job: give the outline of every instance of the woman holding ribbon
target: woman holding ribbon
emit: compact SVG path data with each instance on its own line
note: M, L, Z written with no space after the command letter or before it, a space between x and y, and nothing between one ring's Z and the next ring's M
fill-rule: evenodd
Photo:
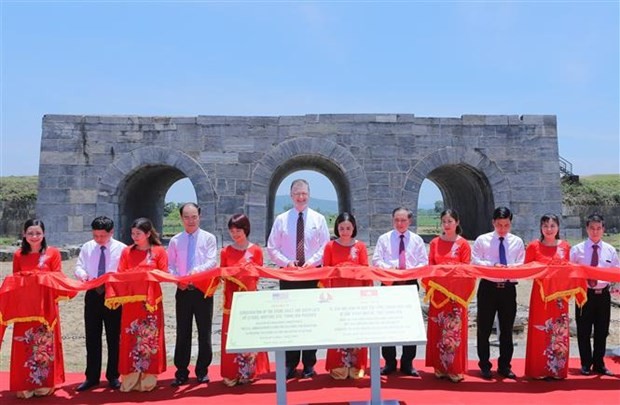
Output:
M128 295L133 293L133 287L128 284L127 296L121 293L119 299L123 304L123 308L121 320L121 334L119 354L119 371L121 375L121 391L151 391L156 387L157 375L166 370L166 354L164 336L164 316L162 304L162 292L158 283L153 282L144 295ZM148 272L155 269L167 272L168 266L167 253L161 245L158 234L150 220L146 218L137 218L131 226L131 237L134 243L123 250L119 264L118 273L139 272ZM131 281L145 285L145 281Z
M232 303L234 293L241 291L257 291L258 277L244 275L242 270L237 276L223 277L223 294L224 298L223 311L221 349L221 374L226 385L231 387L240 384L247 384L256 379L257 375L269 372L269 360L266 352L233 353L227 353L226 348ZM251 230L249 218L243 214L235 214L228 220L228 229L233 243L221 251L220 266L225 267L242 266L248 263L252 263L258 266L263 266L263 254L260 246L253 244L247 239Z
M57 386L65 382L63 353L57 300L48 301L51 297L45 296L42 301L40 306L54 313L32 313L30 318L14 322L10 367L10 391L16 391L17 397L25 399L34 396L44 396L51 395ZM45 226L42 220L36 219L29 219L24 224L21 248L14 253L13 262L13 275L44 272L61 272L61 257L59 252L56 248L48 246L45 237Z
M353 215L343 211L336 219L334 226L334 234L338 238L327 243L324 250L323 261L323 266L335 266L342 263L352 263L361 266L368 266L368 258L366 245L361 241L355 239L357 232L356 221ZM348 378L357 379L363 377L368 364L368 348L346 348L328 349L326 357L326 370L330 372L331 377L338 380ZM321 286L329 288L338 287L351 287L372 286L372 281L338 278L320 281Z
M585 287L580 290L579 283L583 284L583 280L579 279L553 278L534 279L531 292L526 351L525 376L535 379L563 379L567 377L570 345L568 303L571 297L580 293L585 294ZM569 263L570 246L566 241L559 239L560 225L559 218L553 214L544 214L540 220L540 238L529 243L526 250L525 263L536 261L545 264L565 264Z
M426 366L433 366L436 378L447 378L454 383L462 381L467 370L468 328L468 306L474 294L475 288L475 278L455 277L448 274L443 277L423 278L422 284L426 291L425 301L429 301L426 354ZM466 239L460 236L461 231L458 211L451 209L447 209L440 214L442 234L431 241L429 247L429 265L470 263L471 255L471 249Z

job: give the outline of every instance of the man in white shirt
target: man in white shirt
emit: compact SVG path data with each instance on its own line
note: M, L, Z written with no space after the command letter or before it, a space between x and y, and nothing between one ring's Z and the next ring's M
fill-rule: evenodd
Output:
M393 210L392 216L394 229L380 236L377 241L372 260L373 266L388 269L409 269L423 266L428 264L428 257L424 242L420 236L410 231L409 228L412 222L413 214L408 208L400 207ZM403 345L400 363L400 370L402 374L418 377L419 373L413 364L417 349L416 345ZM382 355L385 360L385 365L381 370L382 375L390 375L397 369L396 346L383 346ZM398 282L393 284L418 285L417 280L413 279L402 282Z
M120 387L118 366L119 354L121 308L111 310L104 305L105 297L105 288L102 286L85 292L84 317L86 348L87 354L86 362L85 381L77 387L77 391L85 391L99 385L102 365L102 332L105 325L108 358L106 368L106 377L110 388L116 389ZM116 272L121 254L126 245L114 239L114 223L109 217L101 216L94 219L91 224L93 239L82 245L74 273L79 280L86 281L93 280L109 272Z
M281 267L298 267L302 272L304 268L322 266L324 248L330 237L324 216L309 208L310 191L308 181L298 178L291 183L291 197L294 207L276 217L268 240L267 251L270 258L275 264ZM294 378L296 374L296 368L301 358L303 365L302 374L304 378L311 378L315 373L314 366L316 362L316 350L286 351L286 373L287 379ZM317 280L299 281L290 281L280 280L280 290L311 288L317 288Z
M511 361L514 350L513 337L513 328L516 315L516 280L511 280L508 269L506 279L481 279L478 287L477 298L477 347L481 376L485 379L492 379L489 340L496 314L499 322L499 328L500 354L498 360L498 373L505 378L515 379L516 376L511 369ZM494 210L492 223L495 231L481 235L475 240L472 251L472 264L505 268L523 264L525 256L524 244L522 239L510 233L512 221L512 212L506 207L499 207Z
M576 306L576 315L577 335L581 364L581 374L590 376L591 370L598 374L611 376L615 375L604 365L604 358L606 350L606 341L609 331L611 308L610 284L606 281L596 280L588 280L587 302L580 308ZM574 246L570 252L570 259L572 263L587 265L595 267L620 267L620 261L614 247L602 240L605 229L604 219L601 215L593 214L586 219L586 228L588 239ZM590 341L593 330L593 349Z
M204 293L191 285L179 285L175 295L176 305L176 340L174 356L174 362L176 369L175 378L171 385L177 387L188 383L192 341L192 324L195 317L198 333L198 355L195 367L195 373L198 383L209 383L208 368L212 360L212 331L213 297L204 297ZM201 209L196 203L185 203L180 208L180 215L184 227L184 231L174 236L170 241L167 252L170 273L176 276L183 276L201 272L216 267L217 245L215 236L199 228Z

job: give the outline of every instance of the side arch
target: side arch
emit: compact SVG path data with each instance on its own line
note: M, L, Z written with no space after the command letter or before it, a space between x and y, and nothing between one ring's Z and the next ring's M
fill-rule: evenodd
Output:
M98 188L97 203L97 215L108 215L117 222L116 236L125 243L130 242L130 226L135 218L143 216L151 219L157 229L161 234L163 223L163 210L165 195L172 184L186 176L192 183L196 192L197 202L202 208L201 226L206 229L214 229L215 223L216 195L208 175L201 165L189 155L180 150L151 146L136 149L115 160L100 177Z
M437 185L441 192L444 202L444 207L456 209L460 214L464 237L472 239L492 229L491 223L492 215L495 206L508 205L511 200L511 191L509 179L499 168L496 163L492 161L480 150L451 147L445 147L425 156L413 166L407 174L402 194L402 198L406 205L413 207L416 213L420 188L423 181L427 178Z
M366 175L362 167L348 149L330 140L316 138L300 137L282 142L265 155L256 165L251 175L251 189L246 202L248 212L251 217L267 219L256 225L256 235L264 235L267 240L274 217L273 211L276 191L282 180L292 172L305 169L314 170L326 176L333 184L337 194L340 212L347 211L355 213L359 230L360 238L366 239L369 232L369 200ZM311 195L313 189L311 184Z

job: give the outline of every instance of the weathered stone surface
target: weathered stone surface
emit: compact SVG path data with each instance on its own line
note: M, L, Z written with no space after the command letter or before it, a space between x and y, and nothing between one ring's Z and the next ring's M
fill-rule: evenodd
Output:
M361 227L359 236L374 245L377 236L391 228L391 210L398 205L417 207L420 187L424 179L430 179L441 189L446 203L460 211L467 237L473 238L489 228L491 211L498 204L508 205L515 213L514 232L528 239L536 237L538 217L548 211L560 214L561 200L558 164L548 156L558 156L556 116L508 115L465 115L461 117L416 117L412 114L309 114L304 116L252 117L207 116L187 117L86 116L46 115L43 119L40 170L40 185L37 215L45 220L56 244L79 243L90 238L88 225L94 215L110 215L117 223L118 236L127 235L127 227L138 215L151 216L160 226L164 195L172 183L187 176L194 185L199 204L203 207L202 226L218 235L226 235L226 219L235 212L244 211L251 216L253 241L264 243L273 219L270 195L286 175L301 169L314 169L326 175L337 190L342 208L355 212Z

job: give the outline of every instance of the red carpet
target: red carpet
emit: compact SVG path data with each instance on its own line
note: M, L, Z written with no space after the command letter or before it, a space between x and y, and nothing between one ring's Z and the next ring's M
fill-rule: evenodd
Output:
M430 369L423 367L423 360L416 361L416 367L421 371L421 378L398 376L383 377L382 388L382 400L398 400L403 404L575 404L594 403L598 405L620 404L620 377L580 376L578 359L571 359L568 379L563 381L531 381L521 378L516 381L495 379L491 381L482 380L478 374L476 361L470 361L470 371L463 382L456 384L443 380L436 379ZM210 371L212 382L207 385L187 385L177 389L169 387L174 375L174 367L169 367L168 371L160 376L158 389L148 393L122 393L109 390L104 380L99 388L88 392L76 393L75 388L83 379L83 373L68 374L66 384L51 397L18 400L8 389L9 379L8 372L0 372L0 403L4 405L33 403L40 404L127 404L131 403L188 404L223 404L244 405L276 404L275 372L251 385L228 388L221 382L218 366L211 366ZM324 361L320 361L316 369L322 373L312 379L290 381L287 385L289 404L341 404L350 401L370 401L370 379L341 381L334 381L324 371ZM620 358L606 358L606 366L620 376ZM523 375L524 359L514 359L513 369L517 375Z

